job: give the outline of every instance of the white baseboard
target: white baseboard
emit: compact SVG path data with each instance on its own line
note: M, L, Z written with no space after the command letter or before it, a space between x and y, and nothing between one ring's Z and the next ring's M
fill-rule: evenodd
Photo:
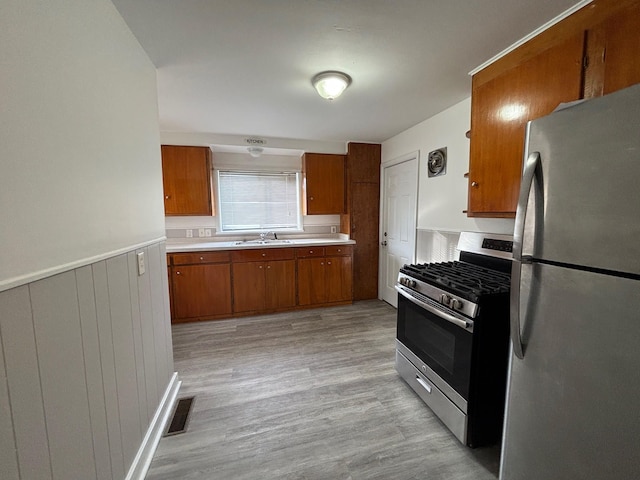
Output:
M125 480L144 480L161 437L164 431L175 404L180 386L182 382L178 380L178 373L174 372L151 422L143 440L129 470Z

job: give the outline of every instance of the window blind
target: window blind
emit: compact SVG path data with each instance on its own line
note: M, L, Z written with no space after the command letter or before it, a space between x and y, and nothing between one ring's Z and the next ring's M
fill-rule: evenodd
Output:
M219 171L218 177L220 224L222 231L263 230L277 230L300 229L299 192L299 181L297 173L271 173Z

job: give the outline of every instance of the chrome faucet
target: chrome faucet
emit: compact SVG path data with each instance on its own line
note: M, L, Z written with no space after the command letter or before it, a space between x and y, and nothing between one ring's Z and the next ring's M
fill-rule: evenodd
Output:
M275 232L261 232L259 235L261 241L265 241L266 239L269 235L273 235L273 239L276 240L277 240L277 236Z

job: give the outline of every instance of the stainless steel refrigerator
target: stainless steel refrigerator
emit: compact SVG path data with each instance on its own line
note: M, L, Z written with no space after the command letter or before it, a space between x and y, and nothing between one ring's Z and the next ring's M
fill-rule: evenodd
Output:
M621 91L575 105L529 123L520 198L515 222L511 304L511 331L512 343L500 471L500 480L640 479L640 84Z

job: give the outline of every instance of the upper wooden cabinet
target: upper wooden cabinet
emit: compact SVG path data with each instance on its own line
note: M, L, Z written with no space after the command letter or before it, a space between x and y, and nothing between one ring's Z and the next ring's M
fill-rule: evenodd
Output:
M638 58L640 54L640 2L636 1L618 11L596 25L588 31L588 63L585 90L585 98L603 95L619 90L640 82L640 62Z
M175 146L162 145L162 160L165 215L201 215L205 216L213 214L211 182L211 150L207 147Z
M583 35L575 35L566 41L547 50L485 83L473 86L472 96L471 141L469 181L468 212L469 216L489 213L493 216L512 216L515 211L519 190L525 131L525 126L528 120L542 116L552 111L560 103L579 99L581 94L581 79L583 48Z
M371 183L380 183L381 144L373 144L350 142L348 145L348 151L346 159L349 183L360 183L364 182Z
M471 136L467 216L488 217L514 217L520 183L525 136L525 128L527 121L549 114L562 102L603 95L640 82L640 63L636 60L640 53L640 0L594 0L594 1L476 74L472 81Z
M316 214L342 214L345 210L345 155L306 153L303 158L303 172L305 179L305 201L306 209L305 214L311 215Z

